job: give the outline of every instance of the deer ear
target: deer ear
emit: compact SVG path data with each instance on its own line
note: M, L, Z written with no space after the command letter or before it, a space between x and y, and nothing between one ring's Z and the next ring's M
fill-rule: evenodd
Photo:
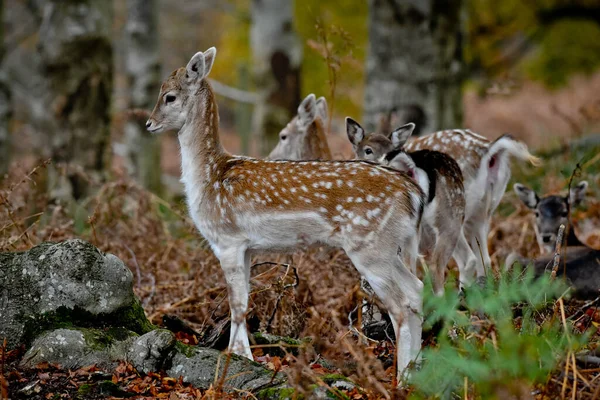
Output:
M578 205L584 200L586 191L588 187L588 182L586 181L581 181L580 183L570 189L569 197L569 201L571 206L576 206Z
M346 123L346 130L348 138L354 147L358 146L365 136L365 132L361 125L350 117L346 117L345 121Z
M203 53L199 52L197 53L191 58L186 67L186 78L189 83L205 78L209 73L211 69L215 59L216 53L216 47L211 47Z
M400 149L406 142L411 135L415 128L415 124L411 123L402 126L393 131L390 136L394 149Z
M326 100L324 97L319 97L321 98L318 98L316 103L317 105L317 115L324 123L327 122L328 118L328 108Z
M528 208L533 209L536 207L539 201L539 198L535 191L519 183L515 183L513 187L514 192L517 194L520 199Z
M215 47L211 47L204 52L204 70L203 77L204 77L208 76L211 70L215 60L217 51Z
M302 126L306 127L312 123L315 119L317 114L317 109L316 98L314 94L309 94L301 103L298 109L298 114L299 120Z
M201 52L197 52L189 61L186 67L186 80L190 83L194 82L201 78L204 73L205 64L204 61L204 54Z

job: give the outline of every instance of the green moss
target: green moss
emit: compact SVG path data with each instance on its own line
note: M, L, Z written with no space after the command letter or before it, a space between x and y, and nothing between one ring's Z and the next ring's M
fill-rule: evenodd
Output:
M348 382L352 383L348 378L340 374L327 374L320 377L325 383L329 384L333 383L337 381L341 381Z
M179 353L183 354L184 355L189 358L195 355L195 347L193 346L187 345L178 341L175 342L175 347Z
M78 331L81 331L87 344L94 350L103 350L111 346L116 343L121 342L132 337L137 336L137 334L124 328L111 328L107 330L103 330L83 328L77 328Z
M260 391L256 394L257 398L263 400L279 400L296 399L300 400L304 399L304 396L296 393L295 389L286 387L277 387L275 388L270 388L264 389Z
M157 328L149 322L137 297L131 306L122 308L112 313L104 314L93 314L79 307L72 308L60 307L54 312L46 313L36 318L27 317L21 320L25 324L24 335L24 342L28 345L42 332L48 330L62 328L72 328L76 327L81 328L108 329L111 336L119 335L127 335L128 330L140 335L142 335ZM114 337L119 341L119 336Z
M285 350L275 347L271 347L265 348L265 352L274 355L280 355L285 353L285 351L290 352L293 354L297 354L298 350L310 342L310 338L307 338L300 340L288 337L278 336L260 332L256 332L252 334L254 341L257 345L275 345L280 344Z
M90 394L91 391L93 386L90 384L81 384L83 385L79 386L77 393L78 395L83 396Z

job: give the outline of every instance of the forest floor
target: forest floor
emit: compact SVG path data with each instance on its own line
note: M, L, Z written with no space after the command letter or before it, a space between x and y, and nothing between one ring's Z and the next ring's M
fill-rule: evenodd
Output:
M194 229L181 199L164 200L145 191L129 179L116 173L109 182L99 185L95 196L75 206L48 205L48 199L36 189L44 170L43 165L35 170L15 168L0 187L0 251L26 250L44 241L56 241L79 237L121 258L134 273L134 288L151 322L161 326L165 315L178 316L198 334L178 333L179 340L189 344L201 344L225 326L229 311L225 282L217 260ZM314 385L327 386L325 376L337 372L356 382L363 390L338 394L353 399L424 397L414 388L397 389L394 380L394 344L391 340L363 343L349 332L347 315L362 299L358 274L342 250L312 249L287 256L267 255L253 260L248 321L251 332L261 331L288 337L312 339L297 352L277 347L252 346L255 359L271 370L285 372L300 394ZM532 226L532 215L511 191L513 182L522 182L544 194L565 190L575 170L574 182L588 179L590 190L584 204L572 213L575 231L590 246L600 249L600 147L587 148L549 155L542 167L534 168L513 163L513 178L494 218L489 240L494 268L498 271L508 253L516 251L531 258L539 253ZM22 350L0 353L0 386L5 397L35 399L79 398L85 399L108 398L224 398L218 385L208 390L200 390L159 373L145 376L123 363L116 371L101 371L93 366L70 372L47 364L26 372L18 367ZM590 366L577 363L570 352L557 358L552 373L533 382L520 383L523 395L511 394L517 398L553 399L558 398L598 398L600 391L600 364ZM595 308L598 304L565 299L560 302L566 325L577 335L587 331L589 341L586 348L595 349L599 337L595 333L600 317ZM465 379L465 392L453 394L462 398L480 398ZM437 346L435 334L426 332L424 346ZM212 342L216 348L224 349L226 338ZM90 385L106 379L114 384Z

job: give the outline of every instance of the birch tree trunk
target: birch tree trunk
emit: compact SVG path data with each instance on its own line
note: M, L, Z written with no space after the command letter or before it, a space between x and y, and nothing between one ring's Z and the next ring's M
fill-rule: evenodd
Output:
M461 6L461 0L369 0L369 49L366 66L367 83L365 92L364 121L367 129L375 129L381 114L387 114L395 108L398 112L398 119L395 123L402 124L417 119L425 133L440 129L459 127L462 122L462 95L461 90L463 75Z
M161 83L159 53L158 20L158 0L127 0L127 20L125 28L125 60L129 89L129 107L151 110L155 102ZM158 136L152 136L145 128L145 121L131 119L126 122L125 129L125 134L127 166L131 174L135 176L144 187L158 194L162 193L160 140Z
M9 124L11 106L10 101L10 91L7 83L7 79L4 62L5 47L4 42L5 37L4 34L4 0L0 0L0 181L8 171L10 163L10 147Z
M65 168L65 173L50 177L49 184L57 197L70 197L77 199L87 196L90 192L89 180L96 181L102 180L110 161L110 114L113 79L113 54L111 40L111 31L113 19L112 1L102 0L82 0L74 1L52 0L39 1L42 7L42 20L39 32L38 52L41 58L41 76L45 83L43 123L37 125L49 137L49 148L54 164Z
M300 70L302 55L302 45L295 31L293 23L293 0L252 0L252 21L250 35L254 66L253 76L259 100L254 109L253 122L253 131L255 135L260 135L262 147L261 154L267 154L277 141L279 132L290 120L295 114L300 101Z

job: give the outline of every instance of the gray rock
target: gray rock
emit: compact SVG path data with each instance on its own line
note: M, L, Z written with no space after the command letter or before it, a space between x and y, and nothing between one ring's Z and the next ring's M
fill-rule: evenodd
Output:
M131 362L138 371L146 373L163 369L174 378L180 377L200 388L207 388L227 372L222 384L225 390L246 390L253 391L285 383L283 374L274 374L257 363L235 355L229 356L213 349L190 347L177 342L170 331L158 329L149 323L132 289L132 274L117 257L103 253L90 244L80 240L69 240L61 243L44 243L26 252L0 254L0 338L8 337L10 349L24 343L30 346L21 363L25 367L32 367L43 362L58 364L64 368L75 369L94 364L110 369L122 360Z
M23 343L29 344L42 330L76 325L87 327L100 326L104 321L108 321L108 325L123 326L138 333L144 333L152 329L133 293L131 271L114 255L102 253L92 245L79 239L74 239L59 243L44 243L25 252L0 254L0 337L8 338L8 349L14 348Z
M280 374L274 375L272 371L267 370L259 364L242 357L233 354L229 355L213 349L188 347L178 345L176 354L172 358L170 368L165 371L170 376L175 378L182 377L184 382L188 382L199 388L206 389L214 384L217 365L219 366L219 375L217 382L222 379L224 390L240 389L254 391L267 387L277 385L285 381L284 376ZM223 380L222 378L226 366L227 367L226 376Z
M110 340L104 332L88 329L59 329L46 332L37 337L34 341L21 362L22 366L30 368L42 362L61 365L63 368L74 369L96 364L100 367L109 368L116 366L118 360L123 360L127 350L133 340L134 333L130 333L132 337L124 340Z
M157 329L142 336L135 339L127 351L126 358L129 362L135 366L138 371L143 372L147 374L151 371L157 371L161 369L169 353L175 345L176 340L173 334L169 331L161 329Z

